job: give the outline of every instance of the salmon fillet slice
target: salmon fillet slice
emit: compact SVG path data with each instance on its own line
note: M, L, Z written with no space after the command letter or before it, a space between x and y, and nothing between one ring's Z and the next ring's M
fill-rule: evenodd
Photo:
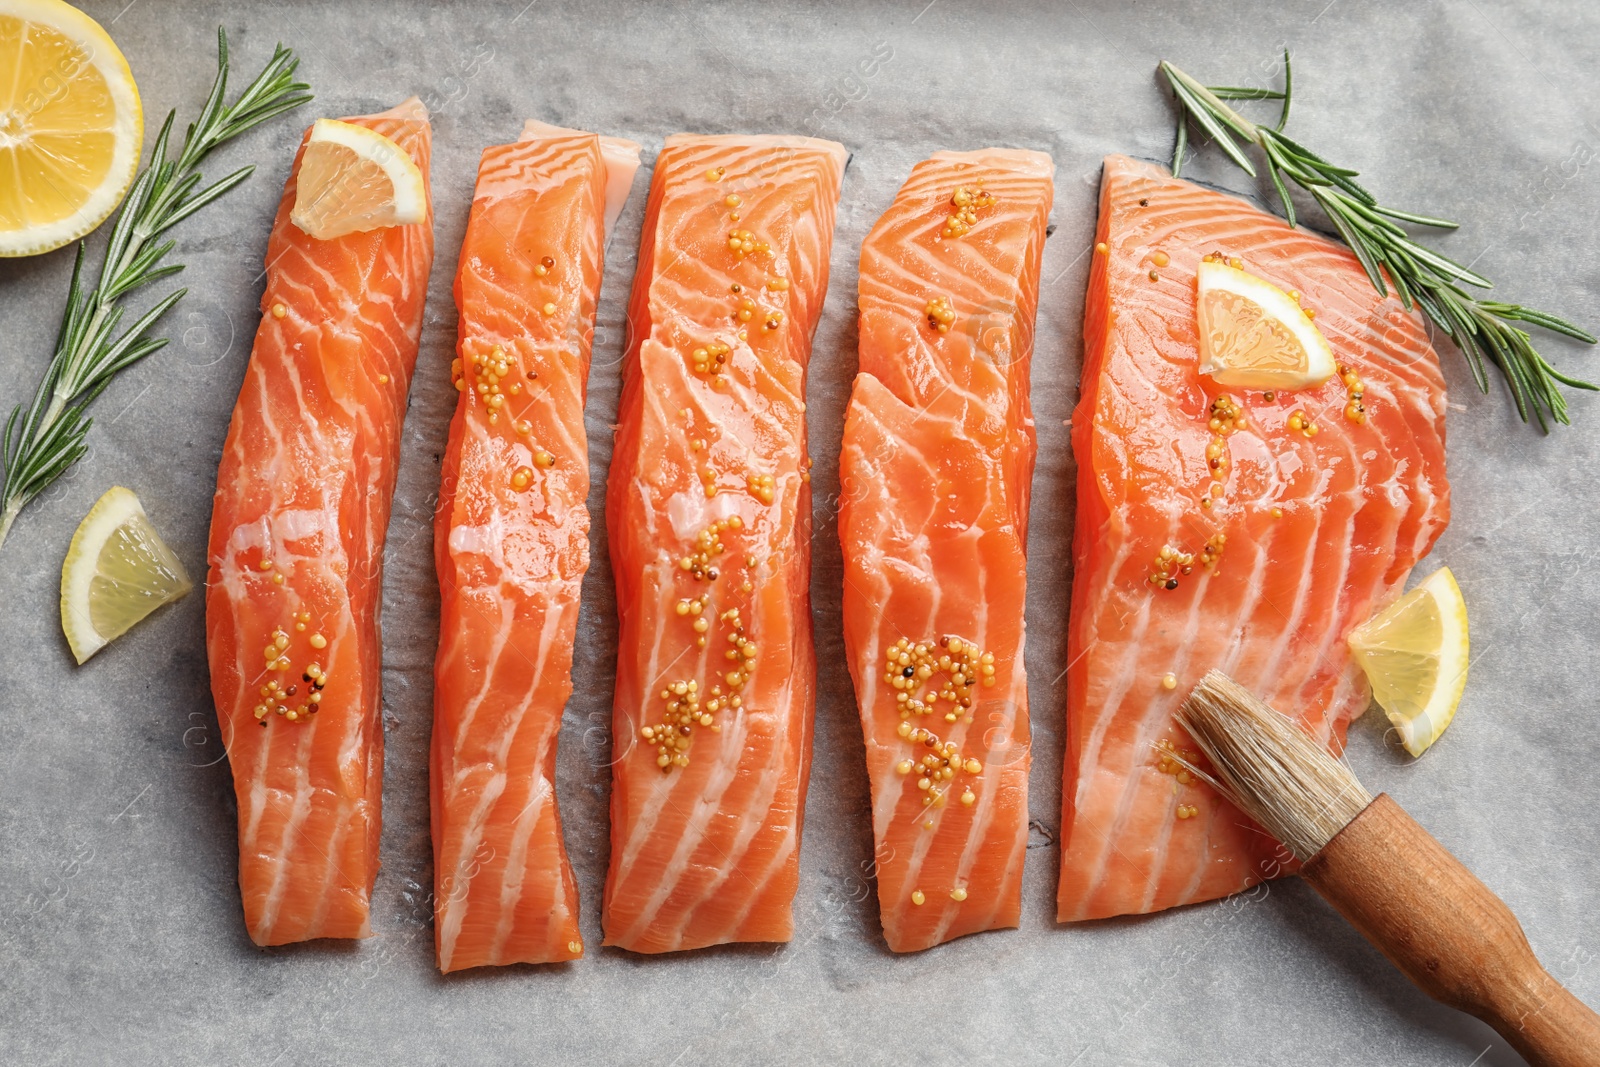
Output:
M846 415L841 460L840 534L844 561L843 616L848 663L856 688L872 788L876 875L884 937L893 951L917 951L972 932L1018 925L1028 824L1029 727L1024 663L1025 537L1035 446L1028 383L1041 259L1052 195L1053 163L1045 153L987 148L976 152L942 152L919 164L863 244L860 273L860 369Z
M1341 748L1348 723L1368 707L1369 689L1344 647L1345 634L1396 594L1449 521L1444 448L1445 385L1422 323L1392 296L1380 299L1350 251L1238 200L1173 178L1162 169L1114 155L1105 161L1097 242L1085 311L1083 391L1071 424L1079 472L1068 681L1068 728L1058 914L1062 922L1147 912L1230 894L1293 868L1288 855L1258 827L1175 764L1161 746L1190 747L1171 721L1177 705L1208 669L1219 668L1278 708L1297 715L1333 749ZM1296 394L1225 390L1199 375L1195 298L1197 264L1215 251L1240 260L1245 269L1300 297L1341 364L1364 391L1365 422L1344 415L1352 385L1339 376Z
M683 950L736 941L784 941L790 939L816 680L809 605L809 478L804 411L805 366L826 291L834 215L847 153L837 143L800 137L674 135L656 161L630 309L631 330L606 507L620 624L614 717L611 856L603 904L604 943L644 953Z
M431 209L425 222L317 241L290 222L300 161L297 155L269 239L263 316L223 450L210 533L206 617L212 688L238 800L240 880L247 929L257 945L370 936L369 903L378 863L382 766L380 607L383 548L397 468L401 426L417 351L433 245ZM428 174L431 134L426 109L414 98L383 114L346 119L392 138Z
M577 892L562 837L554 785L557 734L568 697L581 583L589 563L588 456L583 417L606 225L625 199L639 160L638 144L529 121L519 141L484 151L454 289L460 314L458 353L451 372L460 396L442 466L434 545L441 592L441 636L435 671L435 709L431 765L437 958L443 972L479 966L564 961L582 955Z

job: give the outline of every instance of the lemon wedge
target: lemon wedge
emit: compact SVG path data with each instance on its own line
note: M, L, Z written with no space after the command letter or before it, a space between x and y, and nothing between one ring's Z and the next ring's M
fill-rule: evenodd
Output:
M1440 569L1403 597L1353 631L1346 640L1355 660L1368 677L1374 696L1399 733L1403 746L1412 756L1419 756L1445 731L1455 715L1466 681L1469 663L1468 613L1459 588L1449 568Z
M300 166L291 221L307 234L320 240L396 225L418 223L426 219L427 201L423 174L407 153L391 139L363 126L323 118L315 123Z
M1315 386L1334 376L1336 365L1329 344L1292 296L1263 279L1218 258L1208 257L1198 267L1197 310L1201 356L1200 372L1222 385L1241 389L1294 390Z
M153 529L136 495L126 488L112 487L97 501L75 531L61 573L61 614L64 633L79 665L163 604L184 597L193 586L183 566Z
M136 173L144 133L139 92L122 53L96 21L60 0L0 0L0 257L17 257L43 253L67 244L92 231L114 211L126 193Z

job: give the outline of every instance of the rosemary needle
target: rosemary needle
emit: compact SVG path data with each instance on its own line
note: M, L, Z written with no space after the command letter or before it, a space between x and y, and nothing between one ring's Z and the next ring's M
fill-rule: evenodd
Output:
M175 118L170 112L156 139L149 163L135 181L118 214L103 258L98 285L86 291L83 276L86 242L79 243L66 305L52 358L29 406L13 408L0 443L0 545L23 508L85 454L84 441L91 424L86 410L119 371L165 346L167 339L148 337L148 330L187 293L183 288L166 295L119 335L124 298L137 289L183 270L182 265L163 262L176 242L155 243L170 228L227 193L251 175L254 167L245 167L198 191L202 176L198 167L214 149L249 129L311 100L307 85L293 80L298 61L290 50L279 45L261 73L229 106L224 104L229 63L226 33L218 28L218 75L199 116L188 128L177 157L167 159L167 142Z
M1310 194L1358 259L1377 292L1386 295L1391 284L1407 310L1418 305L1466 356L1478 387L1487 394L1490 382L1486 364L1493 364L1504 377L1521 419L1528 422L1530 411L1542 429L1549 430L1549 419L1565 425L1570 422L1561 386L1594 391L1600 386L1561 373L1540 355L1519 323L1526 323L1593 345L1598 339L1564 319L1517 304L1477 299L1462 287L1493 288L1488 279L1415 241L1400 223L1448 229L1457 227L1454 222L1385 207L1357 181L1359 171L1336 166L1284 135L1292 94L1292 71L1288 51L1284 51L1284 90L1205 86L1167 61L1159 63L1181 106L1172 171L1178 177L1187 145L1190 120L1212 137L1230 159L1252 177L1257 173L1240 142L1256 145L1264 157L1267 172L1292 226L1297 215L1284 178ZM1269 127L1246 120L1224 100L1282 100L1279 122Z

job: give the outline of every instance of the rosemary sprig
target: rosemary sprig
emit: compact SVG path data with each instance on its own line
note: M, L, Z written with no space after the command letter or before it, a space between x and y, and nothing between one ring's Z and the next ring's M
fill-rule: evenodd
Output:
M118 372L165 346L168 339L148 337L148 330L187 293L181 288L165 296L119 335L124 298L137 289L183 270L182 265L163 263L175 241L156 242L162 234L243 182L255 169L247 166L202 189L199 166L214 149L249 129L309 101L308 85L293 80L298 61L290 50L279 45L263 70L230 106L224 104L229 63L226 33L218 28L218 75L197 120L188 127L177 157L167 158L167 144L175 113L169 113L155 141L149 164L137 177L119 211L103 258L98 285L85 291L83 275L86 242L79 243L66 306L52 358L29 406L13 408L0 443L3 476L0 480L0 545L23 508L86 453L84 441L91 424L86 410Z
M1284 52L1284 90L1205 86L1167 61L1159 63L1181 106L1172 172L1178 176L1186 149L1190 120L1210 135L1233 162L1254 178L1256 171L1240 142L1258 147L1291 226L1297 215L1284 178L1310 194L1357 257L1376 290L1386 296L1390 283L1408 310L1418 305L1467 357L1479 388L1487 394L1490 383L1486 365L1491 363L1502 372L1523 422L1531 412L1542 430L1549 430L1548 418L1565 425L1570 422L1561 386L1594 391L1600 386L1561 373L1536 351L1528 333L1516 324L1526 323L1593 345L1597 338L1559 317L1511 303L1481 300L1469 294L1462 285L1488 289L1493 285L1479 274L1417 243L1400 223L1453 230L1455 222L1385 207L1357 181L1358 171L1333 165L1284 134L1292 96L1292 72L1288 51ZM1270 127L1246 120L1224 100L1282 100L1279 122Z

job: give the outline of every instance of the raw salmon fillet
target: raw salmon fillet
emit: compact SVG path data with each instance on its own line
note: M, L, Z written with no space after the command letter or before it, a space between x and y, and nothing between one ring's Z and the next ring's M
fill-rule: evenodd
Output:
M1028 824L1029 730L1024 662L1025 538L1036 439L1029 401L1029 375L1041 259L1052 195L1053 165L1048 154L988 148L973 152L942 152L918 165L863 244L860 275L860 368L846 416L842 449L840 531L844 563L843 614L848 663L857 693L872 789L876 873L884 938L894 951L915 951L976 931L1017 926Z
M1173 711L1208 669L1217 667L1339 748L1350 720L1368 708L1369 690L1343 643L1348 632L1400 591L1412 566L1430 549L1449 519L1444 449L1445 386L1422 323L1393 297L1379 298L1351 252L1236 199L1174 179L1161 168L1114 156L1105 161L1098 232L1085 312L1083 388L1071 429L1079 471L1072 615L1069 631L1068 726L1058 917L1065 921L1147 912L1230 894L1291 868L1287 854L1261 830L1168 758L1165 746L1188 749L1190 740L1172 725ZM1296 393L1226 390L1197 374L1196 273L1200 259L1212 252L1240 259L1243 268L1300 297L1340 363L1364 389L1365 422L1345 416L1351 385L1340 377ZM1314 437L1290 425L1296 415L1316 425ZM1215 470L1207 454L1220 441Z
M689 949L729 942L790 940L816 684L809 601L809 476L804 413L805 371L826 288L834 215L847 153L837 143L800 137L676 135L668 139L655 167L630 310L631 329L613 463L607 487L607 518L620 620L614 727L611 858L603 905L605 943L644 953Z
M431 771L437 956L442 972L484 965L564 961L582 955L576 887L563 843L554 785L557 734L568 697L581 582L589 564L588 459L583 416L595 312L602 275L608 184L625 198L639 159L638 144L530 122L517 143L487 148L482 158L455 286L460 316L458 354L451 371L460 396L442 466L434 545L441 592L441 635L436 667Z
M370 935L369 898L378 867L382 765L380 609L383 553L407 395L417 351L433 245L432 220L317 241L290 222L300 160L297 156L269 239L263 315L222 454L211 526L206 613L212 687L238 798L240 881L248 933L258 945ZM431 134L426 109L414 98L381 115L346 119L391 137L428 174Z

